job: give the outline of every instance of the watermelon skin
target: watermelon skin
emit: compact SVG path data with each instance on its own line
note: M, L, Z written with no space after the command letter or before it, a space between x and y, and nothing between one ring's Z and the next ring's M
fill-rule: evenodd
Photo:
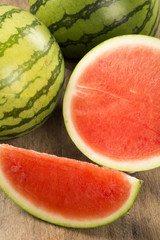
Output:
M83 228L95 227L109 223L114 221L126 213L132 206L138 194L141 185L141 181L124 173L109 169L99 167L90 163L77 161L72 159L62 158L56 156L18 148L4 144L0 144L0 186L9 197L17 204L25 210L35 216L43 220L56 224L68 227Z
M159 0L140 1L138 0L109 0L111 1L103 0L88 0L84 1L64 0L29 0L29 4L30 12L36 15L39 19L43 21L53 34L60 45L65 56L69 58L79 58L81 57L92 48L105 40L119 35L130 34L141 34L154 36L156 34L159 23Z
M35 129L44 123L53 111L60 97L62 91L64 80L64 60L60 49L57 43L44 24L40 22L37 18L28 12L12 6L2 5L0 7L0 140L3 140L17 137L25 134Z

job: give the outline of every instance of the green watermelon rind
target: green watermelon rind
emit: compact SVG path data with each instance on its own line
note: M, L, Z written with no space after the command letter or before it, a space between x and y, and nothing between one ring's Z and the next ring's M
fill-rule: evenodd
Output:
M52 214L32 204L31 202L15 191L4 175L1 168L0 169L0 186L1 188L8 197L17 205L27 212L35 217L50 223L66 227L77 228L92 228L97 227L108 224L115 221L121 217L129 211L134 203L138 195L142 182L142 181L128 175L127 177L131 184L131 190L130 195L128 199L120 209L112 215L108 217L100 219L95 219L92 221L91 219L87 220L83 220L69 219L65 218L62 216L54 214ZM0 147L3 147L3 143L2 145Z
M0 62L1 67L0 92L1 96L0 101L0 140L6 140L22 136L34 130L43 124L49 117L58 103L63 90L64 80L64 74L65 70L64 61L60 48L55 39L44 24L37 18L30 13L17 7L8 5L0 5L0 15L1 19L0 24ZM25 19L22 22L21 19Z
M75 90L76 80L87 66L89 64L97 57L104 53L104 51L110 50L118 45L123 46L128 44L133 45L141 43L143 47L144 46L150 46L156 49L160 49L160 39L150 36L140 35L130 35L125 35L116 37L105 41L94 48L85 55L79 62L76 66L70 77L64 96L63 101L63 116L66 129L70 137L78 149L92 161L103 166L115 169L122 171L131 172L135 172L144 171L156 168L160 166L159 156L155 156L148 159L130 161L118 161L102 155L97 153L88 146L81 138L78 134L71 119L70 106L71 101L71 97Z
M74 3L74 1L46 0L45 1L39 0L29 0L29 9L31 13L36 15L39 19L43 21L53 34L59 43L65 56L71 58L81 57L92 48L103 41L116 36L127 34L141 34L155 36L158 28L160 15L158 5L159 7L159 0L139 1L138 0L130 1L122 0L118 1L109 0L111 1L104 0L98 1L94 0L90 1L85 1ZM57 14L57 8L59 9Z

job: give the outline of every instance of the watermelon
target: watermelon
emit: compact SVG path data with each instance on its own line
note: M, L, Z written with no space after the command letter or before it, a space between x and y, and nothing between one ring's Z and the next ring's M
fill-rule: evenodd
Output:
M129 34L141 34L155 36L159 23L160 16L159 11L159 0L109 0L83 0L79 1L71 0L29 0L29 8L31 13L36 15L40 20L44 22L49 29L54 35L59 44L60 45L64 55L69 58L80 58L93 47L107 39L120 35Z
M141 181L124 173L106 168L97 166L93 164L65 158L15 147L1 143L0 148L0 186L12 200L25 210L35 216L43 220L60 225L68 227L86 228L98 226L109 223L117 219L127 212L130 209L136 198L140 189Z
M64 62L61 51L56 41L47 28L43 23L30 13L19 8L7 5L0 5L0 140L2 140L17 137L25 134L35 129L45 122L55 107L61 94L64 80Z
M160 166L160 109L159 105L160 93L160 40L156 38L142 35L126 35L108 40L102 43L89 52L77 65L72 74L66 90L63 102L63 113L66 128L71 138L76 145L87 157L101 165L128 172L149 170Z

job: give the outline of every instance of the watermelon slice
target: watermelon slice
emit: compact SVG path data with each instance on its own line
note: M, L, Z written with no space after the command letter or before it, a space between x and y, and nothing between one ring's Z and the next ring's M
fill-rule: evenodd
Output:
M25 210L35 216L46 221L64 226L70 227L85 228L94 227L109 223L117 219L126 213L130 209L136 198L140 189L141 181L124 173L95 165L90 163L73 160L43 153L39 153L34 151L18 148L4 144L0 144L0 186L9 197Z
M101 165L120 170L129 172L136 171L142 171L155 168L160 166L160 40L153 37L138 35L129 35L114 38L104 42L89 52L78 64L72 74L64 97L63 106L63 112L65 124L69 134L73 141L77 146L87 157Z

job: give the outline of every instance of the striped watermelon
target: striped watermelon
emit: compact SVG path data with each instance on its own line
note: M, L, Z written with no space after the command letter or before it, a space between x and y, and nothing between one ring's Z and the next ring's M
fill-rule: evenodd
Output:
M128 34L141 34L155 36L159 23L159 0L87 0L78 1L72 0L29 0L29 4L30 12L34 14L48 26L50 30L54 35L60 45L65 56L70 58L75 57L81 57L92 48L101 42L114 36Z
M15 7L4 5L0 5L0 138L1 140L13 138L27 133L38 127L43 123L44 123L55 107L61 92L64 80L64 61L59 46L44 24L40 22L37 18L28 12Z

